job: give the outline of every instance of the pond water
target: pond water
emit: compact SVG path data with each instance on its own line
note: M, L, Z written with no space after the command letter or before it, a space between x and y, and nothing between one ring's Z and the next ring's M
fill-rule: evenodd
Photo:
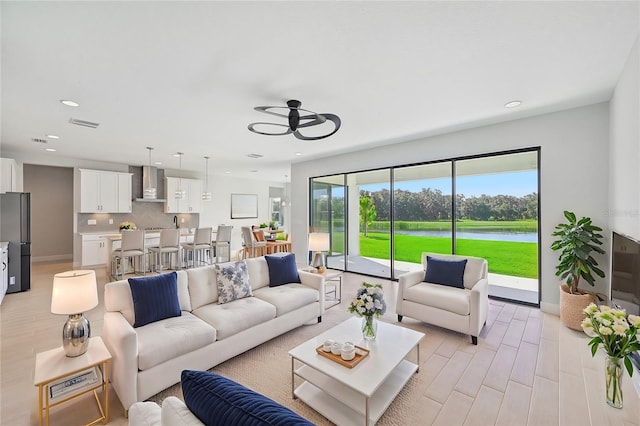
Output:
M538 234L534 232L511 232L478 230L480 231L458 231L455 236L459 239L494 240L502 241L521 242L527 242L538 243ZM426 236L447 238L451 237L451 231L396 231L396 234L410 235L415 236Z

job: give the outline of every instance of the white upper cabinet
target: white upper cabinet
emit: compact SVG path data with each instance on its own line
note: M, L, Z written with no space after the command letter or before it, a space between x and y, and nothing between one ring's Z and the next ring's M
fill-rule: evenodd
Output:
M185 188L187 192L186 203L187 204L183 207L187 210L182 212L186 213L200 213L202 209L202 180L186 179L182 179ZM186 180L186 184L184 184Z
M81 205L80 213L116 213L131 212L131 174L103 171L80 169Z
M128 173L118 173L118 212L123 213L132 213L132 174Z
M0 193L13 192L19 191L17 181L17 164L14 159L6 158L0 158Z
M202 184L201 180L169 177L165 177L165 183L166 196L165 211L167 213L200 213L202 209ZM178 188L181 188L186 194L184 198L179 200L175 199L175 193Z

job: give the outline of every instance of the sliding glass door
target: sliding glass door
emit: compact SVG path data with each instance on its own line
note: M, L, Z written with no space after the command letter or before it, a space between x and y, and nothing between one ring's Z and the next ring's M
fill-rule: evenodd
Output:
M537 305L540 299L538 278L539 255L538 218L539 212L538 189L539 149L526 150L374 170L311 179L311 224L312 230L331 233L331 252L327 263L329 267L384 278L396 279L404 272L422 269L421 256L423 252L476 256L487 259L489 264L489 292L491 296Z
M310 232L321 232L330 234L330 250L327 254L327 267L337 269L344 269L346 261L346 240L345 225L346 203L346 194L343 174L332 176L312 179L311 184L311 210Z
M452 254L452 199L451 162L438 163L406 167L399 167L394 169L394 186L393 197L394 225L393 229L394 251L394 278L405 272L421 269L421 253L426 252Z
M455 185L457 196L455 253L486 258L490 269L489 292L492 296L534 304L538 303L538 151L524 152L455 161Z
M390 169L379 170L347 174L348 194L348 218L347 227L349 252L348 250L346 271L355 272L385 278L391 278L391 263L390 200Z

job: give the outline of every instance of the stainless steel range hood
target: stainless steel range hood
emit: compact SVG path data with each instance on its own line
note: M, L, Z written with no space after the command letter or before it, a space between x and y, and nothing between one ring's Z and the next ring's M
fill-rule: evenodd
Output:
M133 201L142 202L166 202L166 199L157 197L158 194L161 193L158 184L158 168L151 166L142 166L142 185L141 190L142 194L142 198L137 198ZM140 195L139 191L134 188L134 193Z

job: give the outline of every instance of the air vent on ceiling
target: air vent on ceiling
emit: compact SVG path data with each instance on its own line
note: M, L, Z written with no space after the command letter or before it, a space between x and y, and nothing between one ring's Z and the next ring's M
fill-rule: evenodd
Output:
M249 154L246 156L250 158L255 158L255 159L264 157L264 156L259 154L253 153Z
M44 139L36 138L31 138L32 142L44 144L48 143L48 141Z
M73 118L69 118L69 123L77 125L82 126L93 128L97 128L99 125L99 123L96 123L78 119Z

